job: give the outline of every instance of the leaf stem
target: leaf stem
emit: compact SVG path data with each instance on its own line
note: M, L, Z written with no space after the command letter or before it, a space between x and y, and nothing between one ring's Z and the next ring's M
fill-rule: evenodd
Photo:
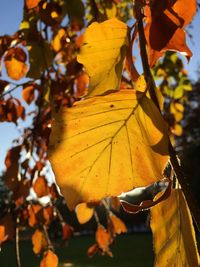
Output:
M195 222L200 233L200 208L198 205L197 201L194 196L188 182L188 180L183 172L182 168L179 163L176 153L173 147L169 138L168 139L168 144L170 160L170 163L181 186L182 190L184 194L190 210L193 216ZM148 59L146 47L146 41L144 32L143 21L143 15L141 10L142 8L139 0L135 1L134 9L136 16L136 17L138 28L139 39L141 55L142 63L144 72L144 76L146 81L149 86L149 92L152 100L159 110L160 111L159 105L158 102L155 91L155 84L150 68L148 61Z
M18 216L16 220L15 236L15 247L16 263L16 267L21 267L20 255L19 242L19 228L18 223L19 225L19 221Z

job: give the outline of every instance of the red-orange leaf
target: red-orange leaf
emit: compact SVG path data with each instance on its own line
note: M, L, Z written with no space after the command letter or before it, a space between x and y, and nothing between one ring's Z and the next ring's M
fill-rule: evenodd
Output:
M97 230L96 233L96 240L99 247L103 252L107 252L109 250L109 246L111 243L111 237L108 231L101 225L99 225Z
M45 252L42 260L40 264L40 267L57 267L58 265L58 259L57 255L50 250L46 251L48 252Z
M145 11L147 26L146 24L145 32L149 53L149 57L150 65L153 66L156 62L160 56L162 56L165 51L170 50L175 50L183 54L188 58L192 57L192 53L186 44L185 33L183 29L192 19L196 11L196 1L194 0L189 1L185 0L169 1L166 0L161 2L158 0L154 0L151 8L148 6L145 7Z
M27 9L31 9L37 6L41 0L25 0Z
M94 244L88 248L87 253L88 257L93 257L94 255L98 250L98 244L96 243Z
M63 239L64 241L68 240L71 236L73 232L73 228L68 224L64 222L63 224L62 222L62 227Z

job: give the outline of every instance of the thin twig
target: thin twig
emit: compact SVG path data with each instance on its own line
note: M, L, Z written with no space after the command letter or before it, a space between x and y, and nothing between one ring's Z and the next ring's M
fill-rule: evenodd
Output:
M52 250L53 252L54 250L54 248L49 237L49 236L46 225L43 224L42 226L43 232L45 236L46 242L47 240L48 249Z
M12 92L17 89L17 88L23 86L20 84L18 85L17 85L9 90L6 91L0 95L0 98L2 98L8 94L10 94Z
M15 247L16 263L16 267L21 267L20 255L19 242L19 225L18 227L19 222L19 218L17 217L16 223L15 234Z
M170 160L171 165L180 184L193 217L199 231L200 231L200 208L195 197L194 196L188 182L188 180L185 176L180 165L175 151L173 147L169 138L168 137L168 141L169 145L168 145ZM155 84L150 68L148 61L147 53L146 48L146 41L144 32L143 21L143 15L141 11L141 7L139 3L138 4L139 0L137 0L134 7L138 26L138 30L140 46L142 63L144 72L145 79L149 84L149 91L151 98L156 106L160 110L157 98L155 91Z

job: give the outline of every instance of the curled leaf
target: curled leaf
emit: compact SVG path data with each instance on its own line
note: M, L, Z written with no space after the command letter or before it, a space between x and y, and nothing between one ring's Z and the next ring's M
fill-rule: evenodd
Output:
M167 179L166 179L168 184L167 185L163 191L164 192L160 192L161 189L159 185L156 189L156 183L145 188L140 188L138 193L138 188L137 188L133 190L129 193L127 193L129 201L136 201L136 203L134 204L127 201L123 200L123 195L121 197L119 196L121 204L124 210L129 213L135 213L148 209L162 201L168 198L171 192L171 182ZM136 204L138 201L139 200L139 204ZM131 194L129 198L128 194ZM124 199L126 199L125 195Z

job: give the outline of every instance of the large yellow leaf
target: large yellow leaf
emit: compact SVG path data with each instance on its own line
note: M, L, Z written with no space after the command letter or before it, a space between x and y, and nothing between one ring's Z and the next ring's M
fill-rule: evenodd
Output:
M162 171L168 158L168 145L166 136L167 132L165 124L159 112L151 100L146 97L143 93L137 93L133 90L125 90L103 96L95 97L85 100L77 102L71 109L63 108L55 119L50 140L49 157L58 183L70 209L73 209L78 203L83 202L97 201L108 196L115 196L139 186L145 186L156 181L162 177Z
M125 48L128 43L127 36L127 30L128 28L126 24L120 21L115 18L108 20L101 23L93 22L86 30L84 36L84 43L77 58L79 62L85 66L86 71L90 77L89 95L99 95L104 93L110 90L119 90L119 83L121 79L122 68L126 50Z
M186 202L183 194L180 188L172 191L170 197L166 200L160 203L151 209L151 226L153 233L155 257L155 267L198 267L200 263L196 245L195 234L192 223L192 219Z

